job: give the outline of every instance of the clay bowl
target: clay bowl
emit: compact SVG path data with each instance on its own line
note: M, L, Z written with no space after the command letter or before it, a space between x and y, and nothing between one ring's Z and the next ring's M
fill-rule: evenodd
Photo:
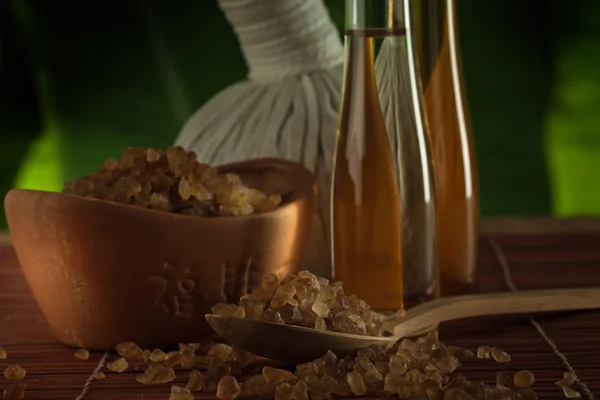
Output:
M241 296L258 284L265 273L297 272L305 250L316 205L316 183L312 174L299 164L277 159L260 159L222 166L220 171L238 173L246 184L270 194L286 194L283 205L271 212L243 217L200 218L138 208L131 206L59 193L13 189L5 197L5 207L14 245L23 271L38 304L59 341L67 345L95 350L106 350L123 341L133 341L146 348L171 348L182 342L197 342L211 330L204 317L217 302L237 302Z

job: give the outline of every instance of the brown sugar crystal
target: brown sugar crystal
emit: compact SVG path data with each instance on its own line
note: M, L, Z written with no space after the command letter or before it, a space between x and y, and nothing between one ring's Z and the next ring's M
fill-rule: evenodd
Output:
M4 400L19 400L25 398L26 387L26 383L12 383L4 390L2 398Z
M308 388L306 384L303 380L298 380L294 386L293 396L294 400L307 400L309 399L308 392Z
M497 347L492 347L491 352L491 354L495 361L499 363L506 363L511 361L511 356L503 350Z
M262 373L267 383L273 382L277 383L295 381L297 378L295 374L286 370L276 368L268 366L262 368Z
M563 386L562 389L565 396L565 397L570 399L577 398L581 398L581 394L577 391L569 386Z
M75 359L82 360L88 360L90 355L89 351L85 349L78 349L74 354Z
M93 373L92 378L96 380L100 380L105 378L105 374L101 371L97 371Z
M281 280L277 275L269 274L265 276L260 286L247 295L243 296L238 305L217 304L211 311L215 314L224 316L257 319L275 323L297 325L323 330L328 330L352 334L381 336L383 332L381 323L377 314L371 309L367 303L355 296L344 295L343 286L340 281L331 283L326 279L320 278L307 271L301 271L296 275L290 275Z
M107 364L107 368L111 371L120 373L126 370L129 366L128 361L127 363L126 359L121 357L115 361Z
M1 346L0 348L0 360L3 360L7 358L7 353Z
M367 391L366 386L362 377L359 373L355 372L349 372L346 378L351 390L355 395L359 396L364 395Z
M21 380L25 378L26 374L26 370L20 366L18 365L10 365L5 369L4 374L5 378L8 380Z
M134 148L124 149L120 160L109 159L101 163L96 174L82 177L65 185L64 193L118 202L140 207L194 216L212 217L216 216L245 215L270 211L278 207L281 202L281 197L276 195L268 195L258 190L245 186L238 175L230 173L223 174L211 166L197 162L196 154L177 146L171 146L165 151L161 150Z
M270 390L273 387L267 383L266 380L262 374L255 374L245 379L240 383L241 389L240 395L244 397L264 395L268 395Z
M491 356L491 347L486 345L478 347L477 352L477 358L484 359L489 359Z
M148 357L149 360L153 362L161 362L166 360L168 355L161 350L159 349L154 349Z
M523 370L516 373L513 378L515 386L523 388L531 387L534 384L535 380L534 376L530 371L526 370Z
M310 394L311 399L323 400L328 397L327 388L324 383L326 383L323 378L312 376L308 376L305 380L307 386Z
M170 400L194 400L194 396L193 395L188 388L181 387L179 386L173 385L171 388L171 393L169 399Z
M385 380L384 386L384 390L391 393L398 393L403 390L404 387L412 386L412 384L406 377L399 373L393 373L393 372L386 375Z
M235 358L234 349L230 345L219 343L211 347L211 349L207 352L208 360L209 364L215 366L222 365Z
M201 343L179 343L179 352L182 354L194 354L201 347Z
M144 351L136 344L132 342L124 342L117 344L116 349L117 353L122 357L126 359L135 360L144 360Z
M289 383L285 382L284 382L277 386L274 397L274 400L292 400L293 398L294 393L294 389Z
M161 384L170 382L174 380L176 376L174 371L172 367L159 364L150 364L147 369L143 373L136 376L136 380L140 383L145 384Z
M203 377L201 373L197 370L192 370L190 373L189 379L186 385L186 388L193 392L199 391L202 389L203 385Z
M237 398L240 394L241 390L240 386L235 377L230 375L226 375L221 378L218 384L217 389L216 395L218 399L225 400L233 400Z

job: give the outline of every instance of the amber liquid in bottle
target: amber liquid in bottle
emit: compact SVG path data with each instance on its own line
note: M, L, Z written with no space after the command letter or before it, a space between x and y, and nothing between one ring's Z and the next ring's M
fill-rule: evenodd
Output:
M454 2L445 0L437 0L425 8L424 16L430 19L424 29L422 46L428 46L423 52L424 64L429 76L424 83L425 89L424 100L430 126L432 148L434 156L437 191L438 235L438 253L441 279L441 294L444 296L468 293L475 276L477 264L478 230L478 201L477 174L473 149L472 136L462 84L458 46L455 28Z
M333 260L334 278L343 282L346 293L355 294L370 304L373 309L384 311L393 311L403 308L403 291L401 249L401 226L400 203L397 177L376 87L374 67L374 38L383 36L387 31L372 28L346 31L346 58L333 180L332 208Z

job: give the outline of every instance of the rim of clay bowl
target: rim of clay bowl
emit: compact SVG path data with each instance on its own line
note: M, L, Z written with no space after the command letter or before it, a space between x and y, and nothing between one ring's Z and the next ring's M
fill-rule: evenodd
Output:
M145 212L175 219L190 219L201 220L205 222L212 221L216 222L220 221L258 219L270 216L294 206L296 203L316 194L317 184L315 175L300 163L280 158L257 158L231 163L225 164L215 167L219 170L225 170L235 172L232 170L239 170L248 165L252 166L251 170L272 169L276 169L278 167L287 172L291 170L292 174L302 177L298 181L303 183L295 189L293 198L284 204L270 211L248 215L236 216L202 217L192 216L139 207L132 205L101 199L70 194L59 192L14 188L9 191L5 197L4 206L6 210L7 200L11 192L25 192L68 197L76 199L83 202L97 202L107 206L131 208L141 212Z

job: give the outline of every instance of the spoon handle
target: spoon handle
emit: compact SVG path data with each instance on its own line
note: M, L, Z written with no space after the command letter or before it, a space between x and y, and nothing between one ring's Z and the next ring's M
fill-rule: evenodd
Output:
M439 298L415 307L407 311L403 317L385 321L385 327L396 336L402 337L439 323L446 321L472 317L491 315L548 312L594 309L600 308L600 286L590 288L541 290L535 291L507 292Z

